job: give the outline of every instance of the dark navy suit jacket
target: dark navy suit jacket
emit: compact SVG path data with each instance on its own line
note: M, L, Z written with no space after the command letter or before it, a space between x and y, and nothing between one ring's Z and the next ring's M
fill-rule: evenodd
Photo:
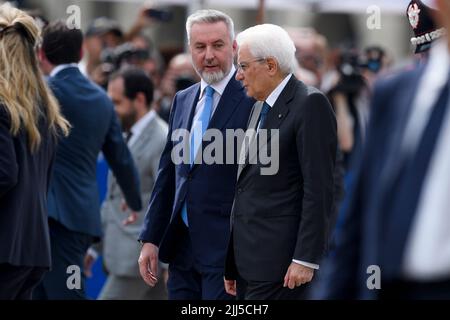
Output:
M376 84L371 109L371 117L366 145L355 169L355 178L349 191L342 213L343 225L336 235L336 251L323 263L324 273L316 292L316 298L340 299L347 298L359 298L366 299L377 298L379 291L367 288L367 279L374 272L367 269L371 264L381 267L381 278L383 282L400 279L404 248L414 212L409 212L397 217L389 217L390 222L400 218L395 224L402 227L394 231L395 239L386 243L387 239L383 236L387 225L386 209L399 200L396 193L389 192L396 180L401 163L399 152L403 135L424 67L420 65L417 69L387 78ZM417 203L418 196L412 188L409 201Z
M99 208L99 198L96 177L96 166L98 154L102 151L122 190L127 203L130 208L137 211L141 208L141 204L138 175L131 155L124 141L119 123L111 101L102 89L83 76L77 67L68 67L49 79L49 85L61 105L61 111L72 126L70 134L67 138L62 139L58 145L53 174L51 181L48 200L49 216L55 219L70 230L98 237L102 235Z
M47 193L52 164L54 159L56 138L51 136L48 131L46 122L41 119L39 130L41 134L41 143L39 148L35 153L30 153L28 143L27 132L22 129L14 138L10 133L10 118L4 106L0 104L0 263L8 263L16 266L41 267L50 267L50 246L47 219Z
M176 227L183 204L187 201L189 228L194 256L201 265L206 266L224 268L226 249L230 234L230 215L233 199L238 167L236 149L234 156L234 164L198 164L191 166L187 164L175 165L171 158L171 153L175 144L171 140L172 133L177 129L185 129L190 130L195 108L198 101L200 90L200 84L196 84L180 92L175 96L170 117L168 139L160 161L159 172L151 198L140 239L158 245L160 261L167 262L173 261L179 234ZM225 129L246 129L248 119L254 100L247 97L241 84L233 77L229 82L209 123L209 128L219 129L225 138Z

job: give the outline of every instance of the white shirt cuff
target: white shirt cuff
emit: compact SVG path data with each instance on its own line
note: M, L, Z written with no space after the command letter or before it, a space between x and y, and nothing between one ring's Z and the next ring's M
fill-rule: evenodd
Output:
M292 261L295 263L306 266L313 269L319 269L319 265L317 264L310 263L294 259Z

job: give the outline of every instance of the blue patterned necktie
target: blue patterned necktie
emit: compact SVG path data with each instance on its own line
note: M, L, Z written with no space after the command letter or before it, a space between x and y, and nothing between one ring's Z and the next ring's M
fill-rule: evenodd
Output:
M191 167L194 163L195 157L202 142L202 138L208 126L212 111L213 103L213 99L214 89L208 85L205 89L205 102L204 107L199 116L194 122L191 129L190 142L190 161Z
M262 128L263 128L264 125L267 117L267 115L271 108L266 102L264 102L262 107L260 115L260 119L259 123L258 130Z
M213 101L214 89L210 86L205 87L205 103L202 111L198 118L194 122L191 129L190 142L190 164L192 168L195 158L202 143L202 138L208 126L211 117L213 106ZM187 210L187 206L185 201L181 214L182 218L187 227L188 225Z

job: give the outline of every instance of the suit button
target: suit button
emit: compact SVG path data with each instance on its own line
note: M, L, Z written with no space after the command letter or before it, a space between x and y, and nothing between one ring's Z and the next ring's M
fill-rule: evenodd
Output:
M190 173L187 177L188 181L192 181L192 176Z
M240 194L244 191L243 190L242 188L238 188L237 192L238 190L238 194Z

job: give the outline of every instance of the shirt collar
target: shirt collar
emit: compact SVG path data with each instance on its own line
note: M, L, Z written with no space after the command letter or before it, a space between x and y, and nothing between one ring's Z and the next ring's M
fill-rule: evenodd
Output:
M78 68L78 64L76 63L72 63L68 64L62 64L55 67L53 69L48 76L53 77L58 73L63 70L71 67L75 67Z
M235 68L233 64L228 74L222 80L218 82L213 84L210 84L206 83L202 78L201 83L201 87L200 98L202 98L204 93L205 88L209 85L210 86L221 96L223 93L230 80L233 76L235 72Z
M274 107L273 106L284 89L290 79L292 75L293 74L288 74L282 81L272 92L265 101L270 107Z
M148 112L131 127L130 131L132 132L134 138L140 135L141 133L150 122L155 118L156 114L157 113L153 110L151 110Z

